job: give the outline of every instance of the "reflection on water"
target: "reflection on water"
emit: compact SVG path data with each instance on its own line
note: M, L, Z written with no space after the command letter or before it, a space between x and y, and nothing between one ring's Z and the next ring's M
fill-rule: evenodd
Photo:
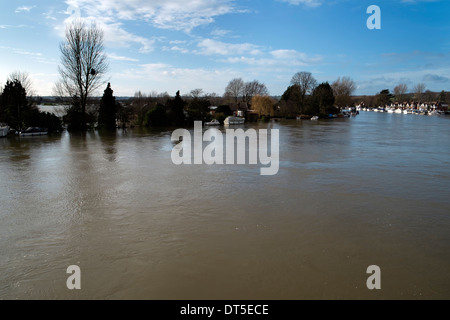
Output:
M349 299L433 299L450 297L450 233L450 200L447 193L450 183L449 118L367 113L363 113L356 118L323 122L285 121L281 123L253 124L247 127L280 129L280 170L277 176L260 176L260 166L232 166L174 166L171 160L171 130L155 131L138 130L119 131L115 134L93 132L82 135L72 134L27 138L12 137L0 140L0 298L7 299ZM74 264L80 266L82 274L82 290L74 292L66 289L67 267ZM374 264L382 269L382 290L374 292L366 289L367 267Z

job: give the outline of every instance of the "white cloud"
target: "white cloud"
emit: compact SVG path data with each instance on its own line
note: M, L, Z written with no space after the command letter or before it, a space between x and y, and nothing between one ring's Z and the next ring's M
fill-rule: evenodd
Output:
M89 16L87 17L82 17L82 20L89 24L93 21L104 33L104 38L106 46L113 48L124 48L129 47L134 44L139 46L139 53L148 53L153 51L155 40L146 38L141 36L130 33L123 28L123 24L109 17L101 17ZM57 30L62 38L64 34L66 26L73 22L76 17L72 16L65 19L64 24L56 27Z
M33 28L35 27L25 25L21 24L23 25L0 25L0 29L5 29L22 28Z
M110 60L120 61L137 62L140 60L132 58L131 58L123 56L120 56L113 53L109 53L108 55L107 53L108 58L112 59Z
M324 59L320 56L310 56L304 53L293 50L275 50L270 52L269 52L267 57L257 57L259 58L252 57L240 56L230 57L221 61L225 63L240 64L244 64L252 66L273 67L284 68L290 69L293 67L298 67L315 65L321 63Z
M131 95L138 90L145 92L152 90L162 92L166 91L173 95L179 90L183 93L187 93L196 88L202 88L206 92L222 94L225 87L228 81L236 77L245 77L245 74L238 70L230 69L229 68L221 69L191 68L181 68L162 63L157 63L153 64L144 64L135 69L130 69L118 74L113 75L113 78L125 79L130 88L123 88L124 92L119 93L122 95Z
M247 43L237 44L227 43L215 40L209 39L204 39L199 42L197 46L201 49L197 53L205 55L240 55L245 54L256 55L261 54L261 47L253 44Z
M17 8L16 7L15 13L28 12L29 12L34 8L37 6L22 6Z
M323 1L319 0L279 0L277 1L288 3L292 5L298 5L302 4L309 7L317 7L321 5Z
M69 0L65 2L71 6L81 9L81 13L87 12L91 15L99 17L104 16L113 17L119 20L142 20L146 21L151 25L158 28L176 30L189 32L194 28L212 23L216 17L234 12L236 11L232 0L198 0L194 1L178 0L156 0L152 1L144 0L99 0L95 1L87 0Z

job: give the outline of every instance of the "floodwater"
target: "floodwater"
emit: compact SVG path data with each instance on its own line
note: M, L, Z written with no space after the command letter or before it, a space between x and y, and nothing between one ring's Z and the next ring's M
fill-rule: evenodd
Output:
M89 133L85 135L60 134L42 137L8 137L0 140L0 299L263 299L276 300L327 299L450 299L450 118L446 117L368 113L364 112L355 118L326 121L283 121L278 123L248 124L245 128L280 129L280 169L276 176L260 176L260 165L174 165L171 159L172 143L170 137L173 130L155 131L132 130L113 134ZM81 271L81 290L69 290L66 285L67 267L78 265ZM367 267L378 265L381 271L381 290L367 289Z

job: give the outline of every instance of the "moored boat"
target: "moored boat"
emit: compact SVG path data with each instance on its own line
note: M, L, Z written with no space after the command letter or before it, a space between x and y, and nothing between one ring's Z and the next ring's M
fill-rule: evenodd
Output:
M0 137L5 137L9 134L10 128L7 124L5 124L1 123L0 126Z
M20 136L39 136L46 135L48 134L48 130L43 128L35 127L31 127L23 131L20 132Z
M206 121L205 126L216 126L220 125L220 122L216 119L211 120L213 121L207 122Z
M224 122L225 125L237 125L244 124L246 119L239 117L230 116L226 118Z

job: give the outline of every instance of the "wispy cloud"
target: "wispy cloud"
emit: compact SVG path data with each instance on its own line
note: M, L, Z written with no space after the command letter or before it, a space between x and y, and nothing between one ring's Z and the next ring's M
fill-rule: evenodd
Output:
M117 0L113 1L107 0L99 0L95 1L87 0L67 0L67 4L81 9L82 11L94 16L113 17L117 20L142 20L155 27L163 29L169 29L189 32L194 28L212 23L216 17L228 14L237 11L234 6L234 1L230 0L199 0L195 1L175 0L158 1L138 0L131 1L125 0Z
M28 12L29 12L34 8L37 6L22 6L17 8L16 7L15 13Z
M446 83L450 82L450 80L448 77L442 76L435 74L427 74L423 76L423 81L428 82Z
M321 6L323 1L321 0L279 0L277 1L288 3L292 5L296 5L296 6L300 5L304 5L310 7L317 7Z
M35 28L32 26L25 25L21 24L23 25L0 25L0 29L4 29L21 28Z
M250 43L243 43L239 44L227 43L211 39L204 39L197 44L200 49L197 53L205 55L240 55L245 54L256 55L261 54L261 47Z
M119 61L137 62L139 61L138 59L130 58L131 57L120 56L113 53L110 53L106 55L112 60Z

